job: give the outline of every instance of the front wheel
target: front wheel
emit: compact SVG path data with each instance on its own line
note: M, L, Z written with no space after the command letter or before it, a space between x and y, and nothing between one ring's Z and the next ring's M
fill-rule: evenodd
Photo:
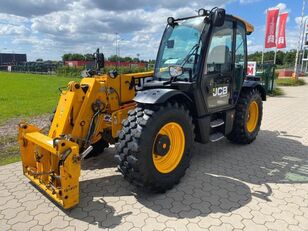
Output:
M149 106L141 105L129 112L128 118L123 121L123 128L119 135L119 140L116 146L117 153L115 157L118 162L118 167L126 179L135 185L156 192L163 192L171 188L178 183L180 179L184 174L189 165L191 157L191 150L194 139L193 125L191 116L189 115L189 111L176 103L174 104L168 104L164 106L150 105Z
M231 142L242 144L248 144L255 140L257 136L260 129L262 117L263 108L261 95L257 89L246 90L242 91L239 98L237 103L233 127L232 131L227 137Z

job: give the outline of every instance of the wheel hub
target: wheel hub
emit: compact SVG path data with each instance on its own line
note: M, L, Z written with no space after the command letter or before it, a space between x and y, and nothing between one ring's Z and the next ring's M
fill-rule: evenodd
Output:
M173 171L180 163L184 152L185 146L185 137L184 132L180 124L173 122L169 122L162 127L159 131L155 138L153 145L152 151L153 163L157 170L161 173L169 173Z
M168 152L170 148L170 140L168 136L166 135L159 134L156 139L156 141L154 145L154 149L155 153L159 156L165 156Z

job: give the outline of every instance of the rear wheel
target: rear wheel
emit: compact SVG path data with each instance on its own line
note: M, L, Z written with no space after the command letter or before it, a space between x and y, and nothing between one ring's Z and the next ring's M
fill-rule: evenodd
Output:
M242 144L248 144L255 140L256 136L257 136L260 129L262 117L262 110L263 112L262 103L262 99L260 94L257 89L252 89L250 90L246 90L242 92L239 99L237 104L236 109L235 117L232 131L227 137L231 142Z
M123 121L123 128L119 134L119 140L116 146L117 153L115 157L118 162L118 167L126 179L136 185L155 192L163 192L171 188L178 183L180 179L184 174L189 165L191 157L191 150L194 138L192 119L189 114L188 110L176 103L163 106L148 106L140 105L135 109L129 112L128 118Z

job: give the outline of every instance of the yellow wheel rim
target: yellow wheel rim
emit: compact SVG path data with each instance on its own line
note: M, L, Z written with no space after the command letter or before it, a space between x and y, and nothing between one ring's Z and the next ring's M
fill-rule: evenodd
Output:
M248 115L246 125L248 132L252 132L256 129L258 121L259 115L259 109L258 105L256 101L252 101L249 106L248 113Z
M170 123L165 124L160 130L155 138L152 150L152 156L154 164L157 170L161 173L169 173L175 169L177 167L181 160L183 156L185 145L185 137L184 132L182 128L179 124L174 122L170 122ZM163 135L168 137L170 142L168 152L163 156L157 154L154 149L157 139L159 135ZM163 143L161 148L167 148L167 144Z

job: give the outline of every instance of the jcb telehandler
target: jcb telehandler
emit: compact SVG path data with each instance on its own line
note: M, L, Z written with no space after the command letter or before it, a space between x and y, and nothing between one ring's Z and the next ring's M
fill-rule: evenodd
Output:
M266 100L266 93L257 77L246 77L247 61L247 42L246 35L253 32L253 26L238 17L226 15L224 9L215 8L210 11L200 9L197 16L175 19L170 16L162 38L153 72L130 74L118 74L115 70L103 75L99 71L103 63L103 55L98 52L95 55L97 66L96 70L90 70L80 83L70 82L67 88L61 90L61 96L54 114L48 135L42 134L39 128L21 121L19 127L19 140L24 173L32 182L43 190L55 201L65 208L71 208L79 202L79 187L80 163L85 156L98 154L110 144L116 143L116 158L120 172L132 183L150 190L161 192L171 188L184 174L190 162L192 145L195 140L204 143L217 141L225 137L236 143L247 144L252 142L259 132L262 116L262 100Z

